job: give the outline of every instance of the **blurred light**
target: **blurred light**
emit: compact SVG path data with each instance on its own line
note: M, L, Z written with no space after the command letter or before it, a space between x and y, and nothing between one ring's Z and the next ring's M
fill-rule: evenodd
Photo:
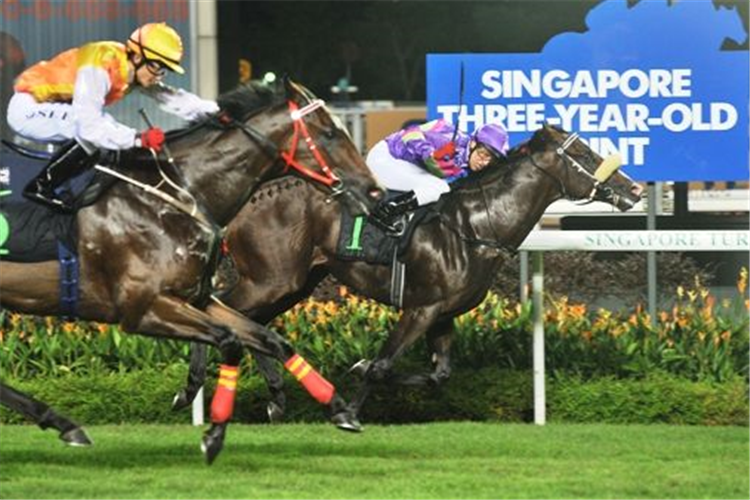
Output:
M263 77L263 82L267 84L271 84L275 82L276 80L276 74L273 72L266 72Z

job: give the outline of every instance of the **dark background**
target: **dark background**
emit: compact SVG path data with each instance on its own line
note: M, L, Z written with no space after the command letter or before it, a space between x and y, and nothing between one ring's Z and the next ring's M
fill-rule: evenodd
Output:
M352 97L357 100L425 101L425 57L427 53L456 52L518 53L539 52L552 36L565 31L584 32L587 12L603 0L555 0L429 1L425 0L339 1L282 1L218 2L220 91L230 90L238 81L238 59L245 58L252 62L252 78L261 78L265 72L286 73L303 83L321 97L331 98L330 88L349 72L351 84L360 89ZM747 31L748 23L748 0L713 0L714 5L737 5ZM747 48L747 39L741 48L725 44L726 49Z

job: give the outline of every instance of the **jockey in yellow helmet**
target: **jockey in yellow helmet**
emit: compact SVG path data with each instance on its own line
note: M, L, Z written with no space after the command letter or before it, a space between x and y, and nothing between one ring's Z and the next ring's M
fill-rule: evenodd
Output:
M118 101L133 89L138 88L158 102L164 110L189 121L199 119L218 111L217 104L181 89L173 88L160 83L167 71L185 73L180 64L183 54L183 44L177 32L165 23L148 23L135 30L124 44L112 41L93 42L64 51L48 61L39 62L22 72L16 80L13 95L8 106L7 120L12 129L21 137L44 142L60 142L74 140L72 147L63 148L42 173L24 191L24 196L57 208L66 209L72 208L56 197L55 188L91 165L97 150L118 150L140 147L160 150L164 141L164 132L156 127L140 132L119 122L103 108Z

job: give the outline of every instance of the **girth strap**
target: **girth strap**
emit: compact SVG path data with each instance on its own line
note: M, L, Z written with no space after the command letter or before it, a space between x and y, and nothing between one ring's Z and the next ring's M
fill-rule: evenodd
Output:
M60 266L59 278L60 294L59 298L60 310L63 317L69 320L74 320L77 316L77 307L79 296L79 262L76 254L72 252L62 243L58 242L58 258Z

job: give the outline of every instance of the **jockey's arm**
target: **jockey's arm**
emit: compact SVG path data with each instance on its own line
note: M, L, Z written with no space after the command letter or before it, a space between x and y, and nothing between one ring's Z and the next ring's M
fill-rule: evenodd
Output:
M160 82L148 88L140 89L143 93L156 100L160 104L160 108L167 112L178 116L188 121L194 121L215 113L219 112L219 106L215 101L204 99L183 89L175 88L164 84Z
M78 70L74 90L72 102L72 108L75 124L75 136L87 149L96 148L115 150L127 149L135 146L137 131L118 122L110 115L104 112L105 98L112 84L106 71L94 66L84 66Z
M400 138L407 153L413 160L409 161L419 161L429 172L438 177L443 177L444 173L433 156L435 149L434 145L426 138L423 132L420 128L415 128L405 132Z

